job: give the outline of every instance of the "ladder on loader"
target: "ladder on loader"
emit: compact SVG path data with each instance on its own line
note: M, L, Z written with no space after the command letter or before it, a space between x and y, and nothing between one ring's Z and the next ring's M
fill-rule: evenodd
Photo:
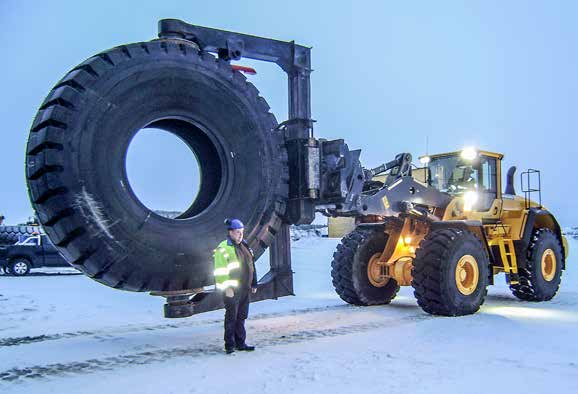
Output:
M503 265L503 269L506 275L506 279L509 284L519 284L519 279L517 261L514 244L512 238L497 238L489 241L490 246L497 246L499 250L501 259Z

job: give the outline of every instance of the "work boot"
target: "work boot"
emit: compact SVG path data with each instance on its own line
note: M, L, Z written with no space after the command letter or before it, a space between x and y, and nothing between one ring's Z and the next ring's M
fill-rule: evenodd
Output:
M255 350L255 346L251 346L244 344L243 345L237 346L236 347L237 350L242 351L253 351Z
M235 350L234 348L225 348L225 350L226 354L230 354L236 351Z

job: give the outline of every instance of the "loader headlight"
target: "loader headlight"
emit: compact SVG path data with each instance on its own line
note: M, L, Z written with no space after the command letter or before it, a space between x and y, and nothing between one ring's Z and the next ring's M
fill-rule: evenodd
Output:
M478 153L476 149L472 147L467 147L463 149L460 154L461 158L468 161L472 161L473 160L477 157Z
M431 161L431 160L430 156L423 156L419 158L420 163L425 166L426 165Z
M468 212L472 211L473 207L478 200L478 193L474 191L467 191L463 194L464 206L464 212Z

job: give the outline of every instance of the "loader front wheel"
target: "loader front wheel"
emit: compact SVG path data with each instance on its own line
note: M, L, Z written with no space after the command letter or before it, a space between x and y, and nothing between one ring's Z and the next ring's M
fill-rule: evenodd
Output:
M489 258L479 238L469 231L451 228L432 231L424 238L416 252L412 270L414 294L420 307L425 311L433 315L456 316L472 314L476 312L484 302L489 281Z
M388 236L382 231L356 229L343 238L333 256L331 275L334 287L337 293L342 299L350 304L364 306L373 305L388 304L394 299L399 289L396 280L383 276L383 270L378 262L379 257L384 249Z

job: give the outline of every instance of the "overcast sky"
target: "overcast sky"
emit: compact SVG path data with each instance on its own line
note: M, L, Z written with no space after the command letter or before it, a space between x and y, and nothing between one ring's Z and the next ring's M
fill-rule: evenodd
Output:
M504 153L504 172L511 164L523 169L530 167L542 169L542 202L557 215L564 226L578 225L578 212L574 205L578 191L576 171L578 112L578 1L354 1L145 1L99 0L95 2L0 0L0 47L1 51L0 138L0 210L11 224L24 220L32 213L24 182L24 154L29 128L36 110L53 85L70 69L89 56L116 45L155 38L159 18L179 18L191 23L287 40L313 47L312 99L317 138L344 138L351 148L361 148L363 165L370 168L393 158L396 153L407 151L417 156L424 153L427 136L430 153L455 150L467 145ZM129 151L129 180L143 201L154 209L181 209L192 199L198 181L194 159L183 145L169 135L151 132L141 134ZM272 108L279 122L286 119L286 83L284 73L274 65L244 62L257 68L258 75L252 78Z

